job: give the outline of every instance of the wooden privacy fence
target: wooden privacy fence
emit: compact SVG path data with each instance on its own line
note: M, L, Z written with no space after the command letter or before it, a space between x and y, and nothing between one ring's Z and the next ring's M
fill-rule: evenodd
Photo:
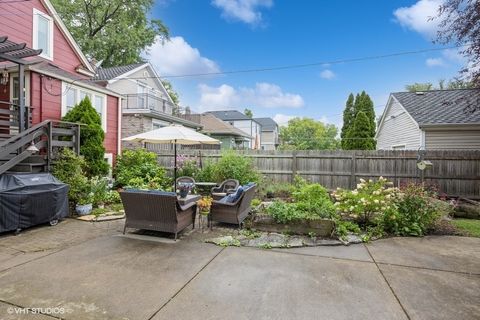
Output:
M294 176L298 175L310 181L319 183L330 189L343 188L355 188L360 178L368 179L382 176L394 182L396 186L412 181L421 182L421 171L417 169L417 152L400 150L390 151L328 151L269 151L245 150L238 153L252 158L257 169L271 182L291 182ZM441 192L454 197L462 196L476 199L480 199L480 151L462 150L435 150L426 152L424 159L433 162L433 167L424 171L424 183L437 186ZM217 161L221 156L221 150L182 150L181 154L194 157L201 163L208 161ZM173 151L157 151L159 164L171 169L173 162Z

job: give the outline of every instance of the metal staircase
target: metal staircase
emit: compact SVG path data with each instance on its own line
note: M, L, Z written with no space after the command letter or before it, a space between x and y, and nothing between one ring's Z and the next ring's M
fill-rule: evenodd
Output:
M71 148L78 154L80 150L80 124L50 120L46 120L31 127L26 130L14 135L7 139L0 142L0 175L8 171L15 172L48 172L54 160L59 148Z

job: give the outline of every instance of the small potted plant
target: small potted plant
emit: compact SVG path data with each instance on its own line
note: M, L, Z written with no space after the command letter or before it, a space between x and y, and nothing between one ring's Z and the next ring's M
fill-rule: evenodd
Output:
M212 197L208 196L204 196L199 200L197 201L197 205L199 209L200 214L204 215L208 215L212 204Z
M192 185L189 183L180 183L179 182L178 187L180 198L186 198L188 194L192 188Z
M86 178L81 184L77 186L78 190L77 194L75 196L75 210L78 215L87 215L91 213L93 207L94 195L92 191L92 187L91 182Z

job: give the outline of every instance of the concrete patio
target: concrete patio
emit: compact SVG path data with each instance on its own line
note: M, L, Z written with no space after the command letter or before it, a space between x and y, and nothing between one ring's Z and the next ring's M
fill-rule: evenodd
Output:
M204 239L213 234L189 231L178 241L143 235L121 235L123 221L91 223L68 219L54 227L44 226L26 230L17 236L10 234L0 236L0 319L283 319L478 319L480 314L480 239L455 237L395 238L380 240L367 245L265 250L253 248L223 248L203 243ZM56 308L64 313L42 314L17 314L24 308Z

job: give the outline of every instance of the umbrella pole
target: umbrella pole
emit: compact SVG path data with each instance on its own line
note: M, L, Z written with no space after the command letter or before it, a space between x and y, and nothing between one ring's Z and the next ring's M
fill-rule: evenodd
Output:
M177 140L175 140L174 143L174 192L176 192L177 188L177 184L176 180L177 176L177 144Z

